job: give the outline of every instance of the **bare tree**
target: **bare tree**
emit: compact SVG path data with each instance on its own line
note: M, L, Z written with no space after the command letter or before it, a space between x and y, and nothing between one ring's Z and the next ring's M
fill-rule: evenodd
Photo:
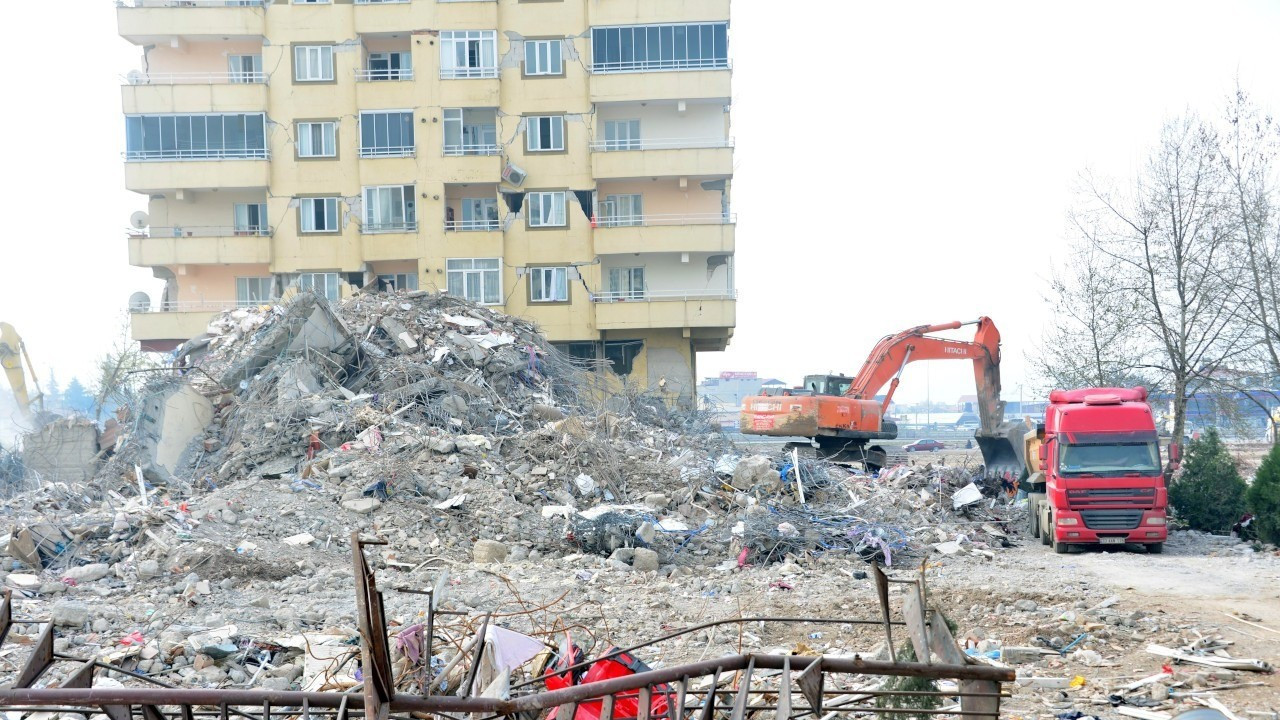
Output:
M132 405L138 400L141 388L155 375L149 372L162 366L153 353L143 352L131 338L127 319L122 323L122 328L110 351L98 359L98 378L94 388L95 402L95 416L100 418L104 409L109 406Z
M1135 334L1128 295L1111 282L1110 259L1091 243L1084 241L1071 249L1063 265L1053 271L1045 301L1053 317L1036 348L1027 354L1028 365L1046 393L1054 388L1109 387L1140 385L1152 386L1158 379L1154 373L1142 372L1144 349ZM1073 217L1077 225L1086 220Z
M1188 399L1212 386L1212 377L1244 353L1249 344L1238 320L1241 310L1236 294L1239 267L1232 256L1233 220L1226 211L1223 194L1228 182L1219 151L1219 138L1212 128L1191 114L1165 123L1158 145L1129 193L1116 193L1093 182L1088 183L1089 206L1079 215L1090 220L1078 224L1090 244L1109 259L1107 281L1125 296L1136 342L1150 347L1138 369L1160 372L1172 397L1173 434L1176 439L1184 434Z

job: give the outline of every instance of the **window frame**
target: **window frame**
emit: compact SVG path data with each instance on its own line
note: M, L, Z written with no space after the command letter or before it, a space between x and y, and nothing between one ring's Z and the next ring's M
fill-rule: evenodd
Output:
M567 153L567 126L564 114L543 114L525 116L525 128L526 144L525 149L527 153ZM553 147L533 147L534 138L538 139L540 146L543 132L543 121L550 121L547 126L548 138ZM558 120L560 147L554 147L556 136L557 119ZM534 132L535 122L537 127Z
M569 266L560 265L558 266L532 266L527 268L527 281L529 302L541 305L550 304L571 304L571 285L569 281ZM555 289L563 289L563 298L538 298L535 289L546 291L545 277L548 272L552 274L552 284L557 282L556 275L558 271L559 276L558 281L562 287L553 289L553 296Z
M643 193L612 193L605 196L600 208L599 217L599 223L601 227L638 227L643 226ZM621 215L619 211L620 205L629 204L632 212L626 215ZM635 213L636 208L641 212ZM624 222L622 218L628 219ZM611 208L612 212L608 212Z
M333 160L339 158L338 140L339 124L336 119L300 119L295 121L294 132L295 160ZM324 145L326 140L332 144L332 154L303 154L303 126L316 126L332 126L328 138L322 137L321 144Z
M448 157L475 155L493 155L501 153L497 140L497 110L494 108L442 107L443 130L442 147L442 155ZM494 113L493 125L468 125L466 119L468 111L479 111L488 109ZM492 130L492 142L484 143L467 143L467 127ZM459 144L449 144L450 126L456 124ZM485 140L490 133L485 132Z
M641 266L627 266L611 267L607 269L608 296L611 301L625 300L642 300L646 298L648 290L645 268L642 264ZM614 273L625 273L628 287L624 289L615 289ZM635 287L637 277L639 281L639 288Z
M365 186L362 190L362 232L366 234L416 233L418 229L416 210L417 201L415 184L390 184L388 185ZM400 211L403 221L399 223L385 221L378 223L372 222L372 212L375 207L380 207L380 203L375 206L373 200L374 196L392 192L397 190L400 194Z
M539 190L528 192L526 196L526 224L529 229L547 229L552 230L569 229L568 190ZM543 199L549 196L559 196L561 205L559 209L563 215L560 223L542 223L540 219L544 214L541 207ZM540 221L535 223L535 198L538 206L537 213ZM554 214L556 210L554 203L552 203L552 213Z
M302 235L340 235L342 231L342 221L341 196L331 195L320 195L316 196L298 197L298 232ZM333 203L334 229L306 229L306 220L309 216L314 220L314 209L309 214L306 210L308 203L314 208L314 203L318 201ZM325 216L326 222L329 218L329 213L326 207Z
M322 296L331 302L341 301L341 285L343 281L343 273L334 271L300 271L291 285L301 291L314 290L315 278L324 278L325 291ZM331 298L327 292L331 278L334 294ZM310 280L310 287L304 287L304 278Z
M412 58L412 52L408 50L399 50L395 51L378 51L368 52L365 59L364 78L370 81L395 81L412 79L413 75ZM375 70L372 66L375 58L381 59L384 55L388 66L384 69ZM398 57L400 63L399 67L393 67L392 59Z
M471 301L484 305L496 306L504 304L502 278L503 263L501 257L465 257L461 258L446 258L446 292L451 295L468 299L466 295L466 284L468 275L479 274L480 284L480 299ZM485 278L487 273L497 273L494 280L496 293L496 300L490 301L485 299L487 287ZM452 283L450 277L460 273L463 293L459 295L454 293L449 289ZM473 265L478 261L493 262L496 267L492 268L477 268ZM450 267L453 263L469 262L473 266L468 268L458 267Z
M564 55L564 38L525 38L524 43L524 52L521 65L522 69L522 76L526 78L545 77L564 77L566 73L566 65ZM538 49L542 47L547 48L546 53L547 66L551 64L552 48L556 48L554 54L558 60L558 69L554 71L549 69L541 70L542 56ZM533 69L530 68L530 50L534 51L533 64Z
M609 151L626 151L643 149L642 126L641 119L617 119L604 121L604 150ZM626 127L625 138L620 138L617 130L622 127ZM611 130L614 137L610 138Z
M591 28L591 72L597 74L614 73L708 70L730 69L728 46L728 21L712 22L660 23L629 25L596 26ZM690 57L690 50L696 50L696 57Z
M417 133L414 124L415 117L413 109L388 109L384 110L363 110L358 113L359 146L359 157L364 158L401 157L415 157ZM378 128L375 121L378 116L400 116L408 116L408 121L404 122L402 117L400 121L403 125L400 129L407 132L409 145L390 145L380 146L376 143ZM373 121L374 147L365 147L365 125ZM387 120L385 131L389 136L391 132L391 121Z
M385 292L389 291L387 279L390 279L390 285L396 290L415 291L419 289L419 276L417 272L395 272L391 273L376 273L377 287L379 291ZM400 278L404 277L405 282L403 286L400 283Z
M293 75L293 82L301 84L317 84L336 83L336 63L334 55L334 44L329 44L309 42L292 45ZM300 77L300 72L304 67L311 70L311 62L309 57L304 61L300 62L300 51L309 54L311 50L318 50L322 66L327 56L327 63L328 77Z
M276 296L273 276L236 276L235 281L235 299L237 307L252 307L276 300ZM258 300L251 300L250 285L255 285L261 296L261 286L264 280L267 286L266 295ZM245 292L242 299L242 286Z
M267 220L267 203L263 201L245 203L239 202L233 203L233 233L237 236L266 236L271 235L270 224ZM246 224L242 226L240 222L241 208L245 208L246 220L253 213L248 210L255 207L258 218L258 225Z
M263 70L263 62L262 53L240 53L228 54L227 59L228 75L230 84L249 84L264 83L266 79ZM245 59L250 59L253 66L253 70L244 70L243 67ZM235 67L237 63L241 65L239 69Z
M126 115L126 161L151 161L245 159L264 160L270 157L267 141L265 113L142 113Z
M439 33L440 47L440 78L445 79L461 79L498 78L499 67L498 39L496 30L444 30ZM470 49L464 53L467 57L467 65L456 65L457 55L456 44L479 42L479 50L476 55L477 65L470 65ZM485 42L491 42L492 51L486 58L484 52Z
M493 231L501 229L501 214L497 197L463 197L458 199L459 214L461 218L452 222L452 227L446 226L446 230L467 232L474 231ZM478 219L474 218L476 204L478 204L482 217ZM491 209L493 216L491 220L486 211ZM466 217L469 210L473 216L470 220Z

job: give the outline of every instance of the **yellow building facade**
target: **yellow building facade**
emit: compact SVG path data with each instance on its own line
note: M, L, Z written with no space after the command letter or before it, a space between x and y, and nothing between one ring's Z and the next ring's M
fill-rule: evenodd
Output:
M128 239L131 264L150 268L167 283L162 298L133 301L132 333L145 347L164 351L202 332L215 312L274 298L291 286L312 288L334 299L367 285L450 292L535 321L551 339L575 356L609 359L615 370L641 385L692 397L698 351L724 350L735 327L735 218L729 202L733 173L727 0L128 0L117 9L119 33L142 50L142 62L122 87L126 140L126 187L149 198Z

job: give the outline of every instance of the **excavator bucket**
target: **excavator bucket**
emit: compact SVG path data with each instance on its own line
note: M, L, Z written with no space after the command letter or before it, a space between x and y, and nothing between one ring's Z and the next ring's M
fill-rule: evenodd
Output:
M1028 428L1024 422L1016 421L1002 422L991 432L979 431L975 433L975 439L982 453L987 476L996 476L1018 478L1026 466L1024 437Z

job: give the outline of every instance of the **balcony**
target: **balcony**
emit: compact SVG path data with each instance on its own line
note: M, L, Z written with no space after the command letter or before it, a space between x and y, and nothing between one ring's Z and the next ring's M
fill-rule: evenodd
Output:
M589 5L589 20L591 26L614 25L631 25L715 21L727 21L730 17L730 0L700 0L696 3L685 0L621 0L612 2L593 3Z
M184 227L152 227L146 234L133 234L129 236L129 261L131 265L143 267L189 264L270 264L272 228L249 229L230 227Z
M717 213L699 214L614 216L598 218L594 235L594 251L600 255L648 252L691 252L721 254L735 252L736 216Z
M705 69L666 69L644 66L625 70L622 66L593 68L590 80L591 98L594 103L613 102L694 99L719 99L727 101L731 98L731 71L726 63L721 67Z
M417 234L417 223L389 223L371 227L367 226L361 227L361 247L362 259L366 262L377 262L415 259L426 255L424 238Z
M354 15L356 33L361 34L401 32L406 28L414 27L414 9L409 0L355 0L356 9Z
M598 179L610 179L656 177L674 177L698 175L731 176L733 172L733 140L722 138L689 138L652 140L592 142L592 175Z
M209 156L209 152L203 152L200 159L188 159L184 157L158 153L139 153L128 157L125 166L125 183L128 190L144 193L161 193L173 189L268 188L270 177L270 165L265 151L254 151L254 155L248 155L243 151L235 151L234 155L227 155L222 159L203 159Z
M660 291L612 293L592 293L591 299L595 307L596 325L597 330L637 330L649 328L728 328L736 325L736 292L710 293L704 290L696 291Z
M164 44L181 37L262 37L265 33L265 3L261 0L129 0L117 2L117 31L125 39L135 44Z
M360 227L363 234L392 234L417 233L417 223L413 221L407 221L405 222L391 222L375 223L371 222L365 223Z
M146 74L131 74L126 85L122 86L122 101L124 114L206 113L211 112L266 112L268 93L265 73L192 73Z
M220 312L234 308L237 303L233 300L164 303L146 309L132 308L130 312L131 337L138 342L145 351L168 351L185 341L206 332L210 321Z

